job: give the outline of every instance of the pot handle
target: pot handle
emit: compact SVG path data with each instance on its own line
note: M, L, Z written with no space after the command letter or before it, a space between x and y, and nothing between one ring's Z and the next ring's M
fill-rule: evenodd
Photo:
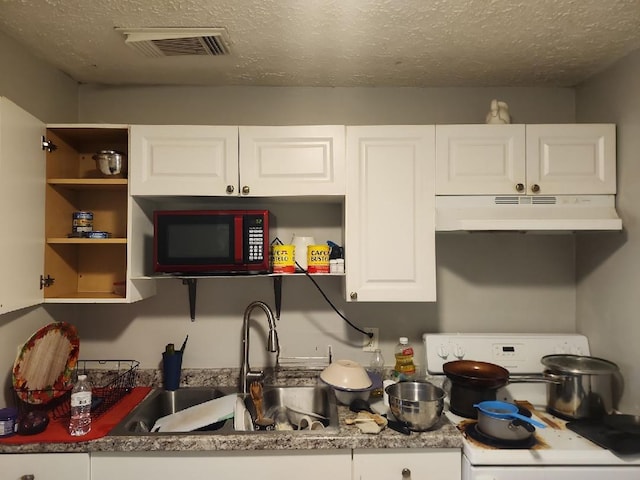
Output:
M510 422L509 427L511 429L517 429L518 427L522 427L530 433L536 432L535 431L535 426L528 422L526 422L518 418L515 418Z
M545 375L539 376L525 376L509 377L509 383L543 383L562 384L567 377L565 376L548 373L543 374Z

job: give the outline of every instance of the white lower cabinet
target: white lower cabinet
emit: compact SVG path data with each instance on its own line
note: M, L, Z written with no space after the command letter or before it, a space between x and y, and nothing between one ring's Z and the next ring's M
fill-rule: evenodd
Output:
M22 480L32 475L34 480L90 480L90 457L88 453L51 453L47 454L0 454L0 479L5 480Z
M142 479L167 480L187 479L192 480L211 480L215 479L236 480L256 479L265 480L280 480L290 478L303 478L307 480L351 480L351 449L344 450L308 451L245 451L223 452L191 452L105 453L92 453L91 466L91 480L138 480Z
M456 449L355 449L353 456L353 480L461 480L461 451Z
M435 126L391 126L363 126L347 127L347 183L345 233L346 291L347 301L436 301L435 234L435 152Z

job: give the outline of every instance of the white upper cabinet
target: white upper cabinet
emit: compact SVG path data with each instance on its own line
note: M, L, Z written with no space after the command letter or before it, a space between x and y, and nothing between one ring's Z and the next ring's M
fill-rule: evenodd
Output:
M42 303L44 292L40 289L38 280L43 271L45 232L44 208L45 204L45 156L41 147L41 139L45 132L45 124L35 118L7 99L0 96L0 216L5 226L0 233L0 261L3 273L0 277L0 314Z
M347 126L347 185L345 231L346 295L348 301L434 301L436 297L435 272L435 217L434 172L435 126Z
M544 125L526 125L527 176L528 188L539 194L616 194L616 140L615 125L611 124L546 124ZM539 185L539 190L535 191L535 185Z
M437 175L436 194L441 195L520 195L597 194L614 194L616 190L616 179L615 124L574 124L516 125L441 125L436 126L436 169Z
M131 182L130 190L132 195L204 196L236 196L238 192L238 128L234 126L132 125L131 130L130 148L131 156L130 178Z
M127 152L129 133L128 125L96 125L62 124L46 125L5 98L0 97L0 216L7 227L0 234L0 259L5 275L0 278L0 314L43 303L131 303L153 295L156 289L150 282L134 281L131 277L142 272L143 257L130 258L129 249L143 243L145 238L132 238L132 207L128 193L128 180L125 175L106 177L100 174L92 157L98 151L107 149ZM93 230L108 232L108 238L86 238L73 234L72 214L81 210L91 211L93 215ZM44 138L49 149L44 151Z
M303 196L326 195L345 195L344 126L288 126L264 127L188 126L137 126L131 126L131 195L196 196Z
M518 184L522 185L521 193L524 193L526 169L525 164L525 125L437 125L436 130L436 194L441 195L480 194L511 194L518 193Z
M240 187L242 196L284 196L345 195L345 153L344 148L345 126L250 126L240 128Z

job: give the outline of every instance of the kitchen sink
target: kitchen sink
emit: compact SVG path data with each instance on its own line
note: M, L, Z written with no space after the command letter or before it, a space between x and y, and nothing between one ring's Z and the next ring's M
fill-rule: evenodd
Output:
M167 391L161 388L157 388L126 416L109 434L114 435L161 435L169 433L150 433L157 419L223 396L238 392L236 387L187 387L172 391ZM226 420L209 425L191 433L222 433L226 431L233 431L233 421Z
M286 426L296 432L333 433L337 432L339 428L337 405L334 392L330 388L319 386L304 386L300 387L265 387L263 394L263 408L264 416L275 421L276 425ZM243 400L253 422L257 420L256 410L252 400L250 395ZM257 434L263 430L257 430ZM303 428L300 429L301 421ZM313 430L309 427L313 425Z
M157 419L223 396L236 393L237 387L186 387L173 391L166 391L160 387L154 390L117 425L109 434L115 436L162 435L175 435L186 434L209 435L250 434L277 433L272 431L252 430L251 424L257 419L255 408L250 396L245 396L244 403L251 419L247 430L234 430L234 418L211 424L194 431L176 432L150 432ZM334 433L339 429L337 405L333 390L320 386L286 387L267 387L263 390L263 410L266 416L273 415L274 420L286 420L292 429L289 433L323 432ZM300 420L305 421L309 420L320 430L299 429Z

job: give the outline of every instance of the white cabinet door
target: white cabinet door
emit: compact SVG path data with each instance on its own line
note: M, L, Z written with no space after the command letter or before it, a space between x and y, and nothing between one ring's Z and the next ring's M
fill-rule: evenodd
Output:
M544 125L526 125L527 173L528 190L541 194L616 194L616 145L615 124L546 124Z
M525 152L525 125L437 125L436 130L436 195L508 194L524 193L526 183Z
M343 450L289 451L244 451L222 452L177 452L123 453L101 453L91 454L91 480L138 480L144 478L159 480L175 480L179 479L200 480L245 480L249 479L278 480L290 478L303 478L307 480L351 480L351 449Z
M199 126L157 125L153 126L133 125L131 129L130 162L130 191L132 195L216 196L238 196L238 128L234 126Z
M249 126L239 128L240 144L240 188L243 196L284 196L345 195L345 175L344 126Z
M436 127L436 170L437 174L436 193L442 195L552 195L616 194L616 151L615 124L543 124L537 125L444 125Z
M45 131L44 124L7 99L0 97L0 216L4 226L0 235L0 263L2 267L2 274L0 278L0 314L42 303L43 293L39 286L39 277L43 273L45 230L44 212L45 198L45 156L40 143Z
M354 450L353 461L353 480L461 480L461 451L456 449L396 449L384 450L360 449Z
M345 230L346 296L349 301L434 301L436 297L435 272L435 211L434 174L435 126L357 126L347 128L347 182Z
M89 454L81 453L52 453L48 454L0 454L1 471L0 476L3 480L22 480L29 475L33 475L34 480L90 480L90 459Z

